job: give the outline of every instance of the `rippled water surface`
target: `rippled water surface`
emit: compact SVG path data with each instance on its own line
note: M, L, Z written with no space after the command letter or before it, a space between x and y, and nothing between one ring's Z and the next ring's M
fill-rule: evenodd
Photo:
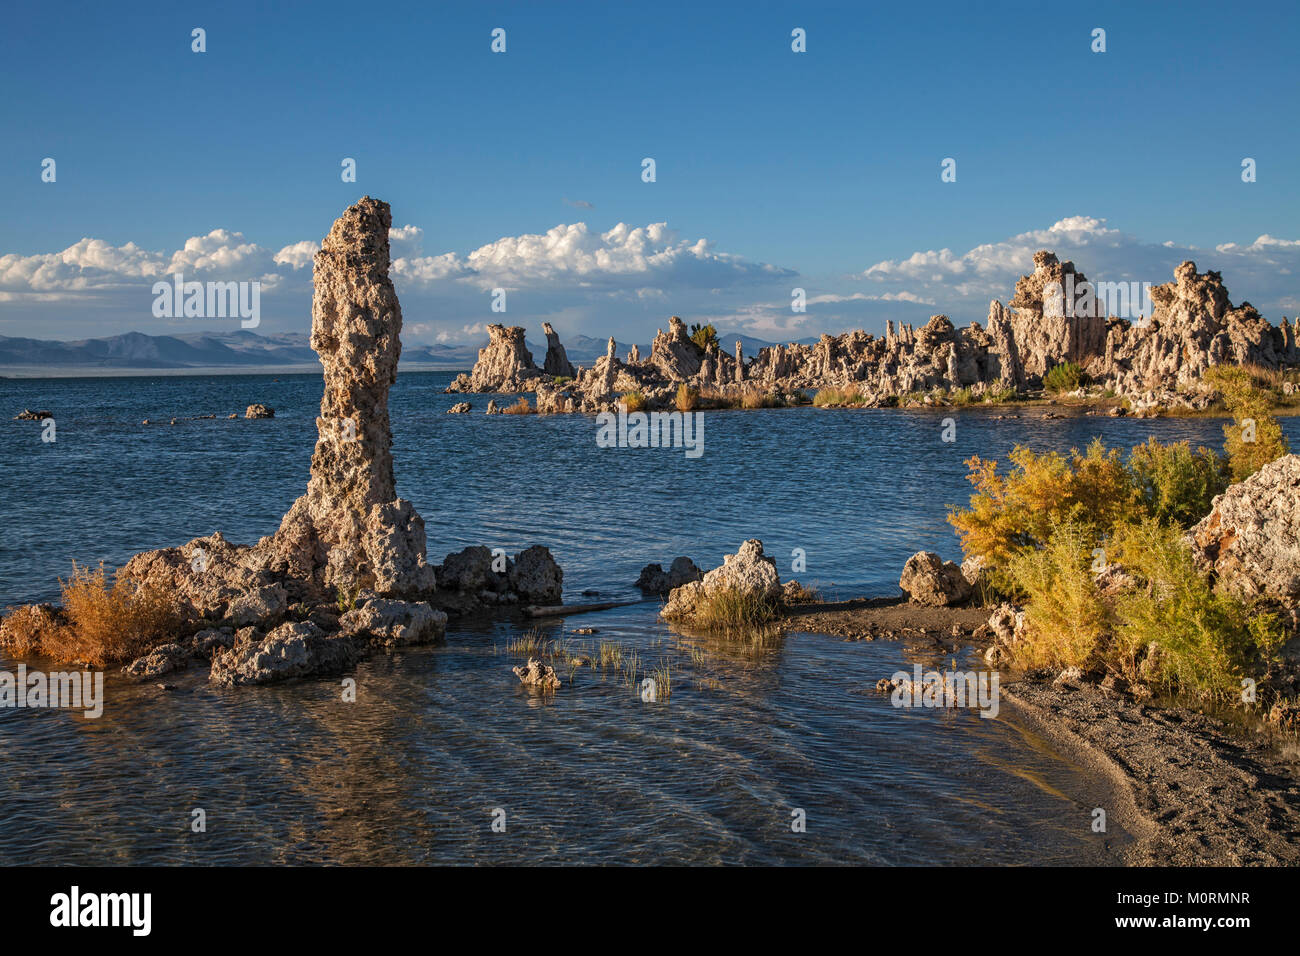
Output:
M618 642L647 669L669 664L673 690L667 702L643 703L621 675L583 669L552 699L540 699L517 684L506 645L521 627L504 620L452 626L445 646L381 655L358 666L358 702L343 703L337 678L268 688L213 689L200 669L176 676L170 692L108 674L106 711L98 721L65 712L0 710L0 862L368 862L1107 862L1127 837L1114 826L1106 844L1088 828L1100 784L1008 719L895 708L869 688L899 667L946 665L932 651L894 642L854 643L796 632L759 650L684 639L656 622L656 601L554 623L549 636L583 643ZM986 410L948 413L806 409L707 413L702 458L664 449L598 449L590 417L483 416L447 414L449 372L401 375L391 397L398 489L425 516L432 559L478 542L511 551L546 543L564 568L566 600L587 589L627 598L641 565L686 553L707 568L747 537L760 537L787 577L793 548L807 552L804 580L830 593L894 593L901 563L918 548L958 553L944 513L969 494L964 458L1002 456L1015 442L1068 449L1097 435L1124 447L1154 435L1220 444L1220 421L996 418ZM0 603L53 599L73 560L116 566L136 551L175 544L218 530L243 543L271 532L306 482L321 389L319 375L238 376L0 381L4 418L27 406L54 411L58 441L42 444L39 423L2 421L6 521L0 533ZM273 421L227 420L255 400L277 408ZM140 420L211 414L218 418L144 427ZM944 413L957 419L957 442L938 440ZM206 811L207 833L189 829L195 808ZM505 833L490 827L497 809L504 811ZM806 832L791 829L797 811L807 816Z

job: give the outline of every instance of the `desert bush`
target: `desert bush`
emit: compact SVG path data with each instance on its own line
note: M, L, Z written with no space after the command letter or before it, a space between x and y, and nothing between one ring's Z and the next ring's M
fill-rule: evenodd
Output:
M629 392L623 394L619 400L625 407L627 413L642 411L647 407L647 401L643 393L638 390Z
M526 396L520 395L515 403L502 409L503 414L521 415L532 414L534 410Z
M0 649L19 657L41 653L45 639L63 625L60 615L47 605L25 605L17 607L10 607L0 624Z
M1194 452L1187 440L1163 446L1152 436L1146 444L1133 447L1128 463L1140 499L1147 514L1162 522L1188 527L1210 512L1213 498L1227 487L1230 477L1227 459L1212 450L1199 446Z
M716 329L712 324L701 325L697 323L690 326L690 337L692 342L702 350L707 350L710 345L718 346L719 341Z
M1262 673L1284 643L1285 631L1277 617L1233 596L1215 590L1197 568L1179 527L1148 518L1119 528L1107 543L1109 556L1130 580L1126 585L1105 593L1098 587L1093 568L1094 533L1088 525L1070 521L1053 529L1043 547L1018 550L1008 564L1009 577L1026 603L1026 626L1021 638L1008 649L1015 664L1025 669L1078 667L1084 670L1106 670L1156 686L1167 692L1225 701L1239 698L1242 678Z
M675 407L680 411L684 412L694 410L699 403L700 393L695 389L683 382L678 386L675 399Z
M972 473L967 477L976 488L967 509L952 509L948 519L958 533L965 556L982 558L995 588L1004 591L1012 584L1006 577L1008 560L1020 549L1044 546L1055 527L1072 521L1090 526L1095 540L1105 536L1116 525L1142 516L1138 493L1118 451L1105 449L1096 439L1083 455L1073 449L1068 457L1057 452L1038 454L1024 446L1016 446L1010 454L1012 468L1005 476L997 472L997 462L974 457L966 462Z
M1017 395L1015 388L997 386L986 389L983 395L983 402L990 404L1001 404L1014 399Z
M1121 530L1112 543L1114 554L1127 574L1135 579L1135 587L1121 591L1114 599L1115 636L1113 658L1132 676L1137 676L1170 690L1223 700L1240 699L1241 679L1259 673L1277 654L1286 637L1279 618L1225 592L1216 591L1196 567L1189 547L1179 530L1151 519Z
M1085 523L1071 520L1052 529L1041 547L1019 549L1009 559L1007 573L1015 591L1027 601L1025 634L1012 647L1013 660L1025 669L1044 667L1057 669L1072 666L1090 670L1102 662L1111 621L1108 609L1095 582L1092 567L1096 539L1094 529Z
M1239 481L1253 474L1263 466L1289 453L1289 445L1276 418L1270 413L1278 399L1277 394L1262 384L1249 368L1229 366L1211 366L1203 377L1203 381L1215 388L1234 421L1223 428L1225 439L1224 445L1233 481Z
M61 604L68 623L43 636L42 651L62 661L100 667L128 661L144 654L157 645L173 641L182 622L174 603L163 590L138 588L133 585L116 582L109 587L102 563L95 571L74 564L72 578L60 582L62 590Z
M1049 369L1043 378L1043 385L1045 390L1055 393L1075 391L1087 382L1087 377L1082 367L1075 363L1066 361Z
M781 407L785 404L779 395L774 391L767 390L757 385L746 385L742 391L740 401L741 407L746 409L773 408Z

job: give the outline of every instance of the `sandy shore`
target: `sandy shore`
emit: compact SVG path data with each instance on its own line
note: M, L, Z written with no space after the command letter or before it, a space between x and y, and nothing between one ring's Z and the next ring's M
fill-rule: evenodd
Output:
M1138 700L1131 695L1080 682L1006 679L1001 686L1003 717L1021 723L1051 743L1056 750L1116 785L1118 804L1107 811L1136 838L1123 852L1129 865L1300 865L1300 746L1293 740L1255 732L1193 709ZM898 597L812 605L794 609L786 622L791 629L840 636L849 640L902 639L925 641L946 654L971 646L981 652L988 644L987 609L920 607Z

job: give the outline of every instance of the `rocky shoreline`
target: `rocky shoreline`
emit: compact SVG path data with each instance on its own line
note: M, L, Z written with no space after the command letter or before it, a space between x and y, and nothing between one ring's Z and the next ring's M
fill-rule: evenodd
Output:
M1041 390L1053 367L1075 366L1099 394L1120 397L1137 413L1166 408L1205 409L1214 401L1214 390L1201 381L1208 367L1227 364L1277 371L1300 363L1300 318L1274 326L1246 302L1233 306L1219 272L1200 272L1190 260L1176 267L1173 281L1151 288L1153 314L1133 320L1106 315L1107 298L1093 295L1093 286L1074 265L1045 250L1034 254L1034 271L1019 278L1008 307L994 299L985 326L976 321L960 329L945 315L935 315L922 328L888 322L882 338L860 330L822 337L816 345L793 343L765 348L747 360L738 341L733 354L714 341L701 342L676 315L656 334L647 357L635 346L621 359L611 336L606 353L589 369L573 366L550 323L543 324L549 346L540 368L525 344L525 328L489 325L489 340L471 372L458 376L447 392L533 394L537 414L609 412L630 393L653 409L723 403L744 408L806 403L808 390L840 390L855 404L877 407L922 403L936 395L960 394L964 403L1022 398ZM1079 299L1069 295L1076 289L1090 290Z

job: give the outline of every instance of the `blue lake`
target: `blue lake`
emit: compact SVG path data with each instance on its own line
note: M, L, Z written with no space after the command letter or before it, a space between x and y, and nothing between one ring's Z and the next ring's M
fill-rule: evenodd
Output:
M93 721L66 712L0 710L0 862L724 862L1009 863L1114 862L1126 835L1114 827L1108 844L1088 828L1100 784L1006 716L991 721L966 713L897 710L871 689L876 679L915 662L940 667L931 650L895 642L853 642L794 632L760 652L685 640L658 622L653 601L552 624L553 636L584 626L637 652L646 666L671 664L671 699L647 704L616 676L583 671L551 700L528 694L511 675L506 643L522 629L506 620L451 627L445 646L378 656L357 668L358 701L342 703L338 679L230 691L209 687L200 670L178 675L172 692L108 674L105 716ZM831 594L894 594L903 561L922 547L959 558L946 510L969 496L964 459L1003 456L1017 442L1064 450L1097 436L1125 448L1150 436L1221 445L1219 420L1038 419L1033 411L772 410L705 413L704 455L690 460L681 449L598 448L593 417L483 416L486 397L472 396L472 415L447 415L449 373L402 373L390 400L398 489L425 517L431 561L474 543L515 551L545 543L564 569L566 600L588 589L627 598L641 566L686 554L710 568L748 536L761 538L786 578L796 548L807 556L801 580ZM55 599L73 561L116 567L132 554L218 531L244 544L270 532L306 484L322 383L318 375L158 376L0 381L4 418L30 406L54 412L58 441L41 442L41 423L2 422L5 504L0 541L0 604ZM274 420L226 419L255 401L275 407ZM216 414L216 418L144 427L140 421ZM943 417L956 419L956 442L940 441ZM193 810L205 810L207 832L191 832ZM1293 445L1300 444L1294 417L1284 422ZM496 810L504 811L505 833L490 827ZM806 831L791 830L795 812L806 815Z

